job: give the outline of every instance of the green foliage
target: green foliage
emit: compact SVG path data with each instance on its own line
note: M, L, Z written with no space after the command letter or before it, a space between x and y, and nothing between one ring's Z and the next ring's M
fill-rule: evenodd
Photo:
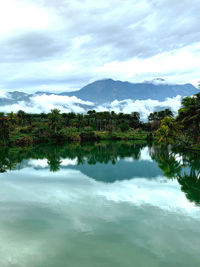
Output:
M123 132L124 132L128 131L130 127L129 126L127 123L121 123L119 126L120 130Z
M161 121L160 126L156 132L156 138L158 142L162 142L166 145L170 143L173 144L175 143L189 148L193 148L198 149L200 142L200 93L199 93L191 97L187 97L182 100L182 105L178 112L178 116L175 119L171 117L166 117Z
M61 128L62 124L62 117L60 113L60 110L58 109L52 109L50 113L48 115L48 125L51 131L51 135L56 135Z
M55 172L61 168L63 159L77 159L77 165L81 165L85 162L88 164L94 165L98 163L110 164L116 164L119 158L122 159L128 157L134 160L140 159L142 149L148 144L144 141L123 141L117 142L104 141L102 142L82 143L67 142L61 145L53 144L49 143L30 146L29 144L24 144L23 147L10 147L6 146L0 147L0 172L5 172L8 170L13 170L20 166L24 166L26 159L47 159L50 171ZM168 146L153 144L147 146L151 157L157 163L158 167L162 170L164 175L170 179L176 179L180 185L188 200L200 206L200 162L199 153L194 153L190 151L184 151L177 148L175 149ZM116 176L108 182L116 181ZM106 179L110 179L107 176Z
M166 117L173 117L173 114L171 110L167 109L161 111L150 113L150 115L148 117L148 121L153 123L152 124L151 127L155 130L159 128L162 120Z
M22 137L22 138L17 140L16 143L18 145L27 146L28 145L32 145L33 143L33 138L29 136L24 136L26 137Z
M70 141L77 142L84 141L107 140L153 140L156 134L156 141L166 144L181 144L198 149L200 146L200 136L199 132L200 122L200 93L192 97L187 97L182 100L182 106L178 113L177 117L173 119L173 114L169 108L158 112L154 112L150 114L146 123L140 121L140 116L138 112L134 112L130 114L118 113L105 111L103 112L97 112L94 110L89 110L86 114L62 113L57 109L52 109L50 113L32 114L26 113L21 110L16 113L11 112L7 114L2 113L0 119L0 144L27 144L47 142L59 142Z
M182 100L182 106L178 113L177 120L182 126L188 139L192 139L193 141L193 143L199 143L200 141L200 92L192 97L187 97Z
M0 136L1 142L6 143L9 141L10 129L10 123L8 118L4 117L0 117Z
M162 142L166 145L170 143L173 144L174 144L175 140L176 133L177 133L179 129L179 125L176 122L174 118L170 117L166 117L161 121L161 125L160 127L156 132L156 139L158 142L158 143Z

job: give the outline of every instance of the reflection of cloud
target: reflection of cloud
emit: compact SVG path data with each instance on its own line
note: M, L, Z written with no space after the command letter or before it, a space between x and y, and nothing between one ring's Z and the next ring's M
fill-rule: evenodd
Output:
M148 147L143 148L140 152L140 160L143 160L152 161L152 159L149 153L149 151Z
M40 159L34 160L36 159L30 159L28 162L27 166L30 166L36 168L45 168L49 166L48 161L47 159ZM70 165L72 166L77 165L77 158L73 159L67 159L69 158L63 159L61 157L61 162L60 166L70 166Z
M153 161L150 155L149 154L148 147L146 147L142 149L141 148L139 160L142 161L140 160L144 161L148 161L152 162ZM128 162L134 162L134 158L132 157L126 157L122 159L125 161ZM118 161L121 160L120 156L119 158L118 156Z
M126 157L122 159L127 162L131 162L130 163L134 161L135 160L131 157ZM121 160L120 156L119 158L118 156L118 161Z
M34 167L37 168L44 168L48 167L48 164L47 159L40 159L36 160L34 159L30 159L28 162L28 166Z
M78 161L77 158L73 159L69 159L67 158L65 159L61 159L61 166L71 166L69 165L73 166L77 165Z
M184 241L188 251L188 235L193 240L195 235L191 235L191 228L193 233L199 232L200 209L189 203L177 182L159 177L155 180L141 179L125 180L109 184L95 181L75 170L62 170L56 173L50 173L47 169L37 170L27 168L22 170L5 173L0 176L0 192L2 204L0 223L1 241L4 245L0 252L0 266L8 266L13 265L26 267L30 265L30 255L37 253L37 259L45 259L43 266L48 266L49 258L54 259L51 255L61 256L70 254L72 250L79 251L73 247L78 243L78 247L83 244L89 245L97 251L104 251L105 239L97 238L104 236L111 248L116 247L116 239L111 239L107 232L119 239L119 243L123 238L123 245L127 244L127 248L138 247L138 239L140 250L142 245L148 246L146 240L151 242L148 248L155 259L155 253L160 254L160 250L165 251L167 242L170 248L169 255L171 255L171 249L173 245L181 256L183 252L182 247ZM53 238L57 245L52 248L48 246ZM12 235L12 242L7 241ZM197 235L196 239L197 245L199 240ZM81 263L72 266L82 266ZM12 258L9 254L12 250ZM51 266L57 266L57 262ZM182 234L180 239L180 230ZM146 266L142 264L137 266Z
M160 176L152 180L144 178L117 181L113 183L105 183L94 180L81 173L80 171L68 169L62 169L58 172L54 173L50 173L49 170L45 169L46 161L42 161L30 161L36 166L40 165L44 169L38 170L30 168L25 168L19 171L13 171L8 174L4 174L1 178L1 186L0 190L9 191L10 193L4 196L5 199L14 201L14 200L19 198L19 193L22 202L29 203L45 203L53 208L53 207L56 202L63 203L64 207L68 202L79 201L76 203L83 202L88 202L88 198L95 202L104 200L105 206L108 201L112 206L112 202L121 203L128 203L131 205L137 206L150 205L168 211L173 211L179 213L186 213L191 215L199 209L187 200L184 194L180 189L180 186L177 181L172 181ZM11 185L17 183L17 188ZM26 187L25 185L27 182L30 186ZM47 185L43 186L43 181ZM3 177L7 178L4 181Z

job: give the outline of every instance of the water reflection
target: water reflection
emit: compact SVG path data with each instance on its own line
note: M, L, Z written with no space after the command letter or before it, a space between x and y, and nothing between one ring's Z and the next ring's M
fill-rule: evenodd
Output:
M37 170L49 168L51 172L56 172L62 169L78 170L86 176L105 183L112 183L116 181L144 178L151 180L163 175L169 179L176 179L180 185L188 200L195 203L196 205L200 205L200 159L199 155L191 152L176 151L169 147L169 148L143 143L130 142L102 142L104 143L86 144L66 144L62 146L48 145L49 146L42 145L25 148L0 148L0 172L5 172L9 170L20 170L31 167Z
M200 229L199 231L200 209L195 204L199 205L199 170L198 157L194 154L177 151L143 143L103 143L78 145L74 144L66 144L59 147L42 145L26 148L2 148L0 154L0 213L0 266L41 267L69 266L84 267L115 266L132 267L134 262L135 266L147 266L151 267L160 266L200 266L199 247Z

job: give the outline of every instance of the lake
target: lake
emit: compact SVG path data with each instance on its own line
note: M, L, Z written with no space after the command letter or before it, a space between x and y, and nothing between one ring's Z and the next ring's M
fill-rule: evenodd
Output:
M98 267L130 267L134 266L143 267L171 266L192 267L200 266L200 155L189 152L176 151L172 148L167 148L150 144L130 142L119 142L113 143L104 142L92 144L66 144L61 146L49 145L39 145L27 148L0 148L0 157L0 267L7 267Z

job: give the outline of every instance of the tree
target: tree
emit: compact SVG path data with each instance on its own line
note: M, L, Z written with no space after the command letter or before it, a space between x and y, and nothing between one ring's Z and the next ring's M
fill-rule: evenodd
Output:
M128 131L130 127L129 126L127 123L121 123L119 126L120 130L123 132L124 132Z
M189 139L192 139L194 143L199 143L200 141L200 93L197 94L191 97L187 97L182 100L182 106L178 113L177 120L178 121L181 123L185 131L188 135Z
M161 121L161 125L160 127L156 132L156 138L158 142L158 143L162 142L166 145L170 143L174 144L176 137L177 132L178 134L179 128L179 127L174 118L170 117L166 117Z
M12 112L11 112L7 114L7 117L10 122L12 128L13 127L18 123L18 117L16 113Z
M9 119L6 117L0 117L0 139L3 143L7 143L9 139L10 130L10 126Z
M166 117L173 117L173 114L171 110L170 109L166 109L161 111L150 113L150 115L148 117L148 121L151 122L152 122L152 129L158 129L160 125L162 120Z
M60 113L60 110L58 109L52 109L48 116L48 125L50 128L53 134L53 135L57 134L60 129L61 129L62 121L62 117Z
M18 120L20 125L23 126L24 125L25 113L25 112L21 110L20 109L17 113Z

